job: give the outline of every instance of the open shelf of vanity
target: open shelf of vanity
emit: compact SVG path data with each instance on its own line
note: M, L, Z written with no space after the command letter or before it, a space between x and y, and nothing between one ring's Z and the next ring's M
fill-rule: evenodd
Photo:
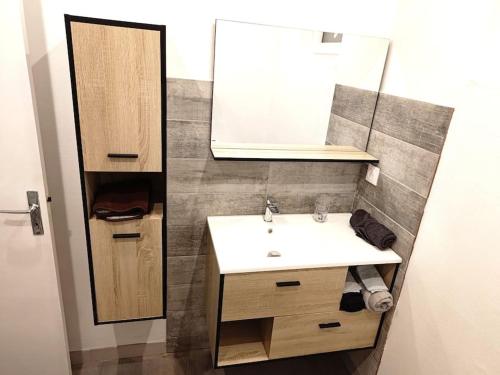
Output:
M347 250L336 261L334 256L314 266L278 269L272 267L251 269L253 264L244 265L244 261L232 266L230 261L222 259L229 252L216 250L217 246L224 247L229 244L220 237L214 241L214 222L221 218L209 218L209 249L207 267L207 317L209 340L214 367L220 367L329 352L374 347L384 314L364 310L353 312L340 311L339 307L349 266L374 264L390 291L401 259L393 250L381 251L363 242L353 234L355 245L351 258ZM348 222L348 214L343 214L342 220ZM343 228L344 233L349 229Z
M165 26L65 15L68 50L79 165L93 307L94 323L99 324L165 318L166 199L166 81L165 46ZM151 185L150 200L150 211L140 219L113 222L95 218L92 212L95 196L101 186L110 183L126 183L133 180L145 180Z

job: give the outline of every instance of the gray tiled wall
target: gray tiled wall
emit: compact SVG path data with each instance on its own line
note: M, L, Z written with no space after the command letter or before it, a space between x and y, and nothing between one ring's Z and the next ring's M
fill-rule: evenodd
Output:
M270 194L278 203L282 213L308 213L313 211L315 198L320 194L330 196L333 211L348 212L352 209L360 169L360 165L351 163L317 162L214 161L209 150L212 82L168 79L167 90L167 173L168 177L167 194L167 234L168 248L167 271L167 351L174 351L207 347L207 340L204 313L204 285L206 253L206 217L210 215L262 214L266 195Z
M370 135L367 152L378 158L381 171L377 187L365 182L366 166L361 169L357 192L354 204L354 209L362 208L371 213L374 217L396 233L398 239L393 248L404 260L400 268L394 285L393 296L397 302L420 223L453 112L452 108L445 107L385 94L380 94L376 109L373 128ZM377 373L391 320L394 313L394 308L386 316L376 349L349 352L344 356L346 365L352 374L372 375Z
M378 93L353 87L338 84L336 85L332 103L330 119L325 144L354 146L361 150L365 150L370 131Z

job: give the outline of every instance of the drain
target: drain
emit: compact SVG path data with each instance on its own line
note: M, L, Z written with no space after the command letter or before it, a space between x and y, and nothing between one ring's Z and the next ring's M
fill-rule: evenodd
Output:
M272 251L269 251L267 255L267 257L281 257L281 253L279 251L275 251L276 250Z

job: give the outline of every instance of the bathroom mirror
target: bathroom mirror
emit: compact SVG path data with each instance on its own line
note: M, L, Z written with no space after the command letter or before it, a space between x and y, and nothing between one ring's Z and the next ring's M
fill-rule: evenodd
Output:
M340 33L315 31L222 20L217 20L216 25L211 147L215 158L363 160L376 160L365 152L389 44L389 39Z

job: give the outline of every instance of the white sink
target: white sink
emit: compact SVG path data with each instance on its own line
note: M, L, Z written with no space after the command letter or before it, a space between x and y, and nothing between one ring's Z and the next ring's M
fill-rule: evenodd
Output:
M209 228L221 274L278 270L344 266L370 264L388 264L401 263L401 259L392 249L380 250L356 236L349 224L350 213L330 214L326 223L316 223L310 214L286 215L273 215L273 222L269 223L264 221L262 215L224 216L216 216L208 217ZM268 257L269 251L279 251L281 257Z

